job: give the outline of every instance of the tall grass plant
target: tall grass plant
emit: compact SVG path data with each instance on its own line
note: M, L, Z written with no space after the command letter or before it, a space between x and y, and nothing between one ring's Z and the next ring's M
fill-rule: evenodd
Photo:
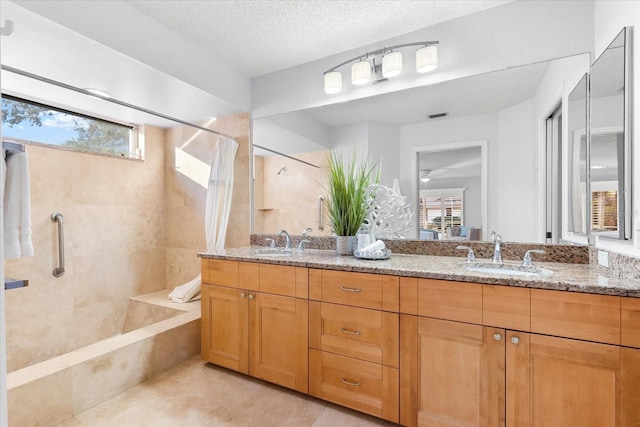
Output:
M327 203L328 218L334 233L338 236L355 236L362 224L367 213L366 198L366 190L372 184L377 184L380 179L380 169L378 164L372 165L368 159L358 164L355 154L349 163L345 163L340 153L332 150L328 162L329 169L328 174L328 189L329 195Z

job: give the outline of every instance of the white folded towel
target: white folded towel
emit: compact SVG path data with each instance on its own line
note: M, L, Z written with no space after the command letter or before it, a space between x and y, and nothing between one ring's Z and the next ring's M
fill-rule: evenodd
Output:
M198 275L197 277L190 281L182 285L176 287L169 295L170 302L179 303L184 303L200 299L201 283L201 275Z
M372 252L385 249L385 245L383 241L381 240L376 240L375 242L361 249L358 250L361 252Z
M31 217L30 184L28 158L26 152L7 152L3 150L4 159L3 170L5 177L5 185L3 193L4 209L4 250L6 259L17 258L25 256L33 256L34 252L31 236Z

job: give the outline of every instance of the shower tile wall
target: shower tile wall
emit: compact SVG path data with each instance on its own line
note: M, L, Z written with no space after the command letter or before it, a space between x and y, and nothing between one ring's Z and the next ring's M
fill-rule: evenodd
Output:
M327 220L326 209L323 215L325 224L324 231L318 230L319 220L319 195L327 196L327 170L326 165L329 152L324 151L295 154L297 158L321 167L317 168L280 156L271 156L259 158L256 164L255 199L256 216L255 223L255 233L260 234L276 234L282 227L292 234L300 235L305 228L310 226L313 230L312 235L330 235L330 227L326 225Z
M6 295L8 370L12 371L69 351L120 332L124 320L129 297L165 288L164 252L165 224L163 130L147 126L145 131L146 149L145 163L34 146L27 146L30 167L34 256L6 261L6 277L29 279L29 287L8 291ZM64 214L65 234L66 274L59 278L53 277L52 271L57 264L57 229L50 217L54 211Z
M204 231L206 188L192 179L190 171L176 169L176 147L206 165L211 163L214 145L217 140L216 135L188 127L177 127L167 131L166 158L166 195L167 217L166 262L166 278L169 287L176 286L194 278L200 271L200 261L195 255L206 250L206 241ZM248 246L249 242L250 229L249 202L249 113L242 113L226 117L201 125L235 137L239 145L234 166L234 186L231 210L226 238L226 247Z
M184 151L205 158L215 138L206 137L191 128L180 127L167 130L145 126L145 162L138 162L34 146L27 147L30 163L34 256L5 262L6 277L29 279L29 287L6 292L8 371L19 369L121 332L130 297L173 287L193 278L199 273L198 252L206 250L204 234L204 217L205 189L175 170L174 147L180 147L195 136ZM226 247L249 245L249 113L242 113L217 120L211 128L237 137L239 147L235 163L234 191ZM57 264L57 228L50 218L52 212L62 212L65 224L66 272L62 278L53 278L52 271ZM211 159L202 158L208 165Z

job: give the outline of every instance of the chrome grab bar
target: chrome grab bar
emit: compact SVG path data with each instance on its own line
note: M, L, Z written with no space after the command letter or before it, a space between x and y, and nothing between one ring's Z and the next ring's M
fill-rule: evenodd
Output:
M53 213L51 216L52 221L57 222L58 228L58 248L59 262L59 266L53 270L53 276L57 277L61 277L65 272L64 244L64 238L63 215L60 213Z
M321 194L319 197L319 224L318 229L320 230L324 230L323 219L323 206L324 198Z

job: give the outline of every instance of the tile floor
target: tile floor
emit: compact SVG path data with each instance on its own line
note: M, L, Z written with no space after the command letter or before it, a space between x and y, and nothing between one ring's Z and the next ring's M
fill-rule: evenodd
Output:
M240 426L345 427L396 426L382 420L362 414L203 362L198 355L156 377L79 414L58 427L99 427L103 426L132 427L195 427Z

